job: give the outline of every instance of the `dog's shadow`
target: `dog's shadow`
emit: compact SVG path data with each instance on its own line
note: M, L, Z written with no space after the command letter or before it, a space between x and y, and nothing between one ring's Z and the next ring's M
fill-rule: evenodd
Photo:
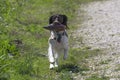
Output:
M68 63L66 64L60 65L56 70L56 72L60 72L71 71L72 73L76 73L80 72L80 69L77 65Z

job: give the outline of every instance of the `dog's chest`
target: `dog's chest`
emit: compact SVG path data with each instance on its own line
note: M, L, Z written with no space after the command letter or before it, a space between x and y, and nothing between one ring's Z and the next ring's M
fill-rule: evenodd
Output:
M60 50L65 49L68 45L68 37L64 34L63 33L65 32L61 32L59 36L57 33L53 32L51 32L51 35L49 39L49 43L52 45L53 49Z
M67 37L66 36L62 36L61 39L61 41L59 43L56 38L55 40L54 37L49 39L49 43L51 44L54 49L63 49L67 46L68 42Z
M57 41L57 39L53 39L55 38L51 39L51 43L53 48L58 50L59 49L63 49L65 44L64 45L64 41L62 37L60 42Z

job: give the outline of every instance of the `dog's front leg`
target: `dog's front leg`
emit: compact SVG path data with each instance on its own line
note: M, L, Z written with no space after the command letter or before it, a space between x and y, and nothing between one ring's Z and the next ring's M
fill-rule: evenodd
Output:
M65 40L63 40L64 48L64 56L63 58L65 61L68 55L69 45L68 41L68 37L66 36L65 35L63 39Z
M64 49L64 55L63 59L66 60L68 56L68 49Z
M58 67L58 61L59 55L56 51L54 57L55 55L55 67Z
M54 57L53 46L52 48L51 40L49 40L49 45L48 52L48 56L50 64L50 68L49 66L50 69L54 68L54 61L55 63Z

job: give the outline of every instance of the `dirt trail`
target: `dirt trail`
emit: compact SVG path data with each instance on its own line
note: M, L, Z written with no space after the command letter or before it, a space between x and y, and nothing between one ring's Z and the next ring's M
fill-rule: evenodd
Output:
M97 48L100 49L104 49L106 50L106 54L94 57L95 58L89 59L87 60L89 64L89 67L91 70L87 72L85 72L87 76L81 76L83 75L76 76L76 80L85 80L85 77L91 76L93 74L97 74L100 76L105 76L110 78L110 80L120 80L120 0L109 0L105 1L99 1L90 3L86 5L81 5L81 9L78 12L78 19L83 16L82 12L84 11L84 15L83 22L77 26L80 27L75 31L73 33L74 39L76 39L76 44L73 46L76 48L78 48L82 46L83 45L91 47L93 49ZM82 41L78 41L78 39L82 37Z

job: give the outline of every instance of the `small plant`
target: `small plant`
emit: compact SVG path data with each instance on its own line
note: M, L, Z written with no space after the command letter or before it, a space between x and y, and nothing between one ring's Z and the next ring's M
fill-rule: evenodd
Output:
M15 45L9 43L9 40L4 40L2 41L1 39L0 46L0 79L2 80L6 79L5 80L11 76L7 73L9 72L11 68L12 62L13 61L12 58L18 55L19 55L19 53L15 46Z

